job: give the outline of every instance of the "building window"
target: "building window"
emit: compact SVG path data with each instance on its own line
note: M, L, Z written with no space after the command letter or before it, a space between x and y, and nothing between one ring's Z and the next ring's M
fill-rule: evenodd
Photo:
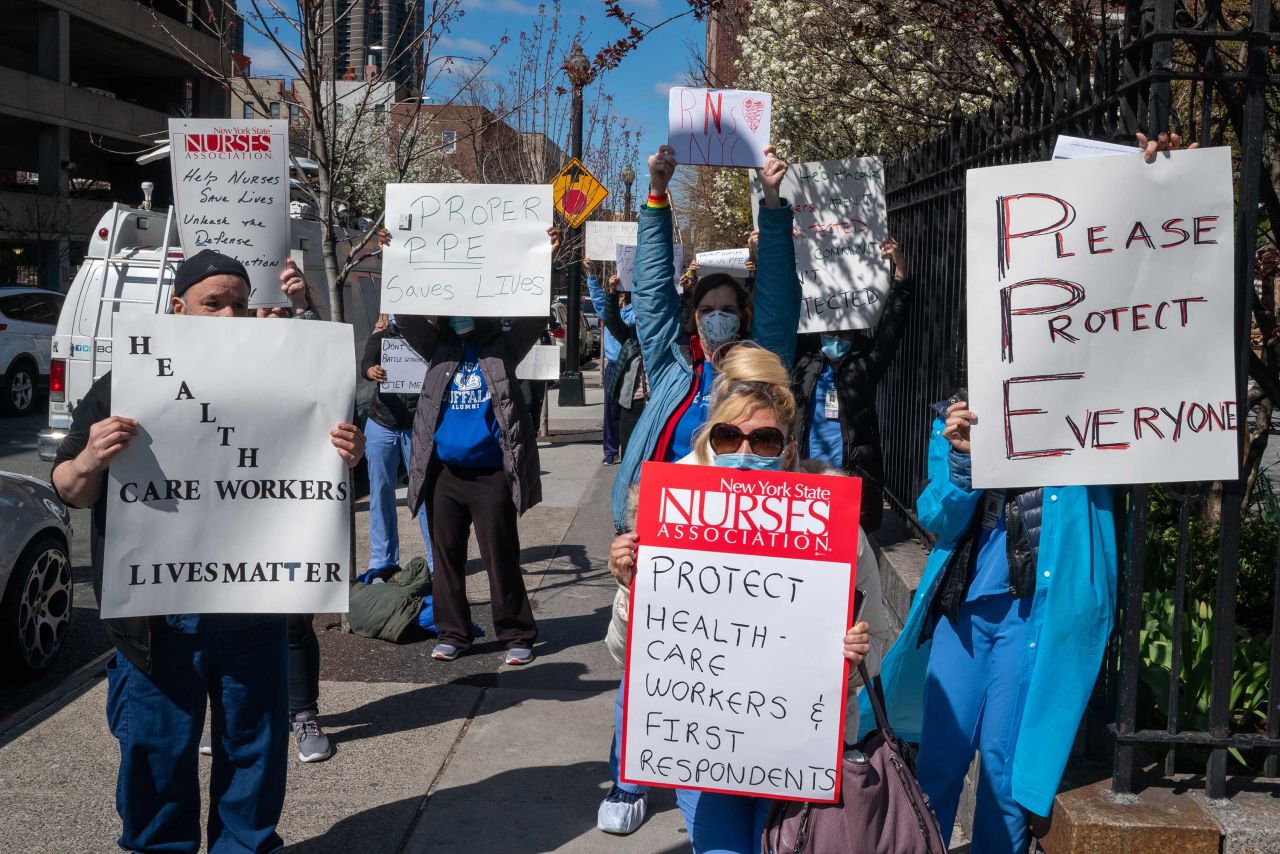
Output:
M344 119L344 105L340 104L336 104L336 116L337 122L341 123Z
M254 119L255 115L254 108L252 104L246 102L243 106L243 119Z
M289 118L291 123L296 123L299 119L300 109L298 104L291 103L289 106Z
M457 146L457 132L453 130L446 130L442 132L443 150L445 154L452 154L456 152Z
M385 120L386 107L385 103L379 102L374 105L374 113L375 121L379 124L383 124Z
M280 102L272 102L270 106L271 119L280 119L281 115L281 106Z

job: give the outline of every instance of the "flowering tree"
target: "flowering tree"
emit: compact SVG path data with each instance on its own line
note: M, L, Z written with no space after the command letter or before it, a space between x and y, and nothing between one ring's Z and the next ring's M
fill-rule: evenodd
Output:
M394 112L390 121L383 115L366 113L354 120L350 131L353 147L365 152L364 156L355 159L343 176L343 182L338 188L338 196L347 202L350 215L376 222L382 221L385 198L385 185L389 183L457 183L465 180L448 162L436 140L440 134L429 132L428 127L431 123L428 116L419 113L397 122Z

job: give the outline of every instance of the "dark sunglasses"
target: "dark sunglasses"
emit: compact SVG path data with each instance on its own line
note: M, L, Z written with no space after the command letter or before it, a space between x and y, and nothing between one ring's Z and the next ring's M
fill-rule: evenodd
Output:
M745 434L736 426L724 423L716 423L709 432L709 439L712 450L718 454L736 453L745 437L753 454L766 457L775 457L781 455L786 444L786 438L782 431L773 427L763 427L752 430L749 434Z

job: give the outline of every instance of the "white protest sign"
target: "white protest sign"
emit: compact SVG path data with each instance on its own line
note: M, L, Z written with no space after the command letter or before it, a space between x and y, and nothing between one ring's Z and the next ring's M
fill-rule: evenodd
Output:
M638 222L588 221L585 225L585 248L586 256L589 260L606 261L614 261L614 246L619 245L633 245L637 244Z
M879 256L879 245L888 235L888 227L883 165L877 156L798 164L790 168L780 187L780 195L791 202L794 218L793 233L797 272L802 284L802 306L799 327L801 333L872 328L878 323L890 285L890 264ZM755 199L753 210L758 218L759 203L763 196L758 178L751 178Z
M426 360L413 349L404 339L383 338L379 365L386 371L386 379L379 384L379 391L385 393L411 394L415 395L420 394L428 367Z
M748 278L747 263L750 259L750 250L746 248L700 252L695 255L699 277L717 273L721 273L744 279Z
M1226 147L1174 153L1150 165L1139 157L1106 157L971 169L967 176L967 302L970 406L983 422L973 430L973 483L980 488L1228 480L1238 474L1233 319L1233 200L1230 152Z
M135 314L114 326L111 412L138 420L138 436L109 466L101 613L104 618L190 613L289 613L346 612L348 597L351 496L348 469L330 443L330 429L351 417L355 387L352 327L346 324Z
M682 165L706 165L736 167L762 167L765 162L764 149L769 145L772 97L769 93L751 91L672 87L669 94L668 143L675 151L677 162Z
M510 317L546 315L549 309L551 280L551 252L547 229L551 227L553 211L550 185L422 184L387 184L386 189L386 224L393 238L383 252L381 307L383 313L458 316Z
M1125 145L1083 138L1059 135L1055 143L1052 159L1056 160L1075 159L1126 154L1141 154L1141 149L1131 145Z
M852 622L861 481L853 478L740 470L650 462L643 465L637 529L640 543L631 601L625 685L622 779L631 783L820 802L838 802L848 672L840 641Z
M559 346L553 345L535 345L528 354L517 366L516 375L518 380L541 381L555 381L559 379L560 373Z
M208 248L239 260L250 274L250 307L288 306L290 300L281 292L279 276L289 252L288 125L283 120L169 119L171 171L180 240L188 258Z
M626 245L620 244L615 246L615 253L613 259L616 265L620 291L629 291L633 290L637 249L636 245ZM676 290L680 291L679 280L684 271L684 248L682 244L673 244L673 266Z

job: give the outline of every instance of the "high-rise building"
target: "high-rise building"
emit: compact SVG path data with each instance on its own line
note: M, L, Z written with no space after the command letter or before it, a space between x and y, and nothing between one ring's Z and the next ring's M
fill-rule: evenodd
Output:
M420 66L422 54L421 37L425 26L424 5L420 0L323 0L322 9L327 18L337 23L326 29L323 41L323 55L331 62L333 78L365 80L376 77L394 81L404 97L416 94L421 85L422 73Z

